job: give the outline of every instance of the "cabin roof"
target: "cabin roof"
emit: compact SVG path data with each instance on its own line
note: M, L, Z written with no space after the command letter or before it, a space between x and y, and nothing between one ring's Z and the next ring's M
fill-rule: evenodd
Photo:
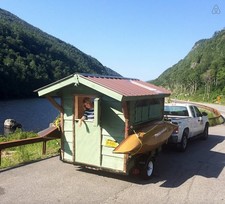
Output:
M48 95L66 86L73 84L77 86L81 84L85 85L91 88L104 94L112 97L118 100L122 100L123 98L142 97L156 96L161 97L165 97L170 95L170 91L165 89L143 81L137 79L112 76L95 75L89 74L74 74L67 77L48 85L36 90L40 96Z

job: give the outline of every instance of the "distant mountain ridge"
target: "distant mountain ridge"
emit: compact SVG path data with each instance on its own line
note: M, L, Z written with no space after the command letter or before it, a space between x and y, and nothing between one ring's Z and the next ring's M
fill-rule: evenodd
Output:
M215 32L213 36L209 39L202 39L195 43L192 49L185 58L181 60L176 64L164 72L155 80L151 81L153 83L167 88L171 90L173 94L182 98L195 96L201 100L215 101L218 96L225 97L225 29Z
M33 90L69 75L77 72L84 73L121 76L121 75L109 68L104 66L96 59L84 53L75 47L46 33L22 20L16 16L7 11L0 9L0 86L0 99L27 97L33 96Z

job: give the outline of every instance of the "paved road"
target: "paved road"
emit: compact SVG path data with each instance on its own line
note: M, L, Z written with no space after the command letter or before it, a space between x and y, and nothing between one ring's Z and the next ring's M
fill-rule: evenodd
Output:
M16 168L0 172L0 204L11 204L15 203L19 204L48 203L67 203L98 203L102 204L121 203L148 203L173 204L177 203L181 204L198 203L206 204L219 203L225 203L225 171L224 167L225 163L225 125L219 126L210 128L210 135L207 141L197 140L191 142L185 153L179 153L172 149L168 149L161 153L156 162L156 171L153 179L149 181L143 181L136 178L129 178L124 176L101 172L83 170L70 164L61 162L58 157L48 159Z

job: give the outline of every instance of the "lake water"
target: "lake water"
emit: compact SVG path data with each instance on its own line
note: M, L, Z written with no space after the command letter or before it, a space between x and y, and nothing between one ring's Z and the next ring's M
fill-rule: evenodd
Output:
M38 132L48 127L50 122L51 124L59 114L59 112L47 99L43 98L35 98L33 99L14 100L4 101L0 101L0 134L4 134L4 123L5 119L15 119L18 123L22 124L22 129L25 131L31 131ZM59 99L57 101L60 103Z

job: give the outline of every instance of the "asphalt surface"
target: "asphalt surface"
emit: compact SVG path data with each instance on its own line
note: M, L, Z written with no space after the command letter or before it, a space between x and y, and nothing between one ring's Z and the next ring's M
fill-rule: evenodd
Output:
M132 178L125 176L99 171L89 170L82 169L70 164L64 163L55 157L0 172L0 204L11 204L15 203L19 204L48 203L82 203L101 203L99 204L119 203L123 204L128 203L139 203L182 204L187 204L191 203L198 204L225 203L225 125L221 125L210 128L210 137L205 141L198 139L190 142L187 150L183 153L179 153L172 148L168 148L161 153L156 160L154 177L148 181L144 181L138 178Z

